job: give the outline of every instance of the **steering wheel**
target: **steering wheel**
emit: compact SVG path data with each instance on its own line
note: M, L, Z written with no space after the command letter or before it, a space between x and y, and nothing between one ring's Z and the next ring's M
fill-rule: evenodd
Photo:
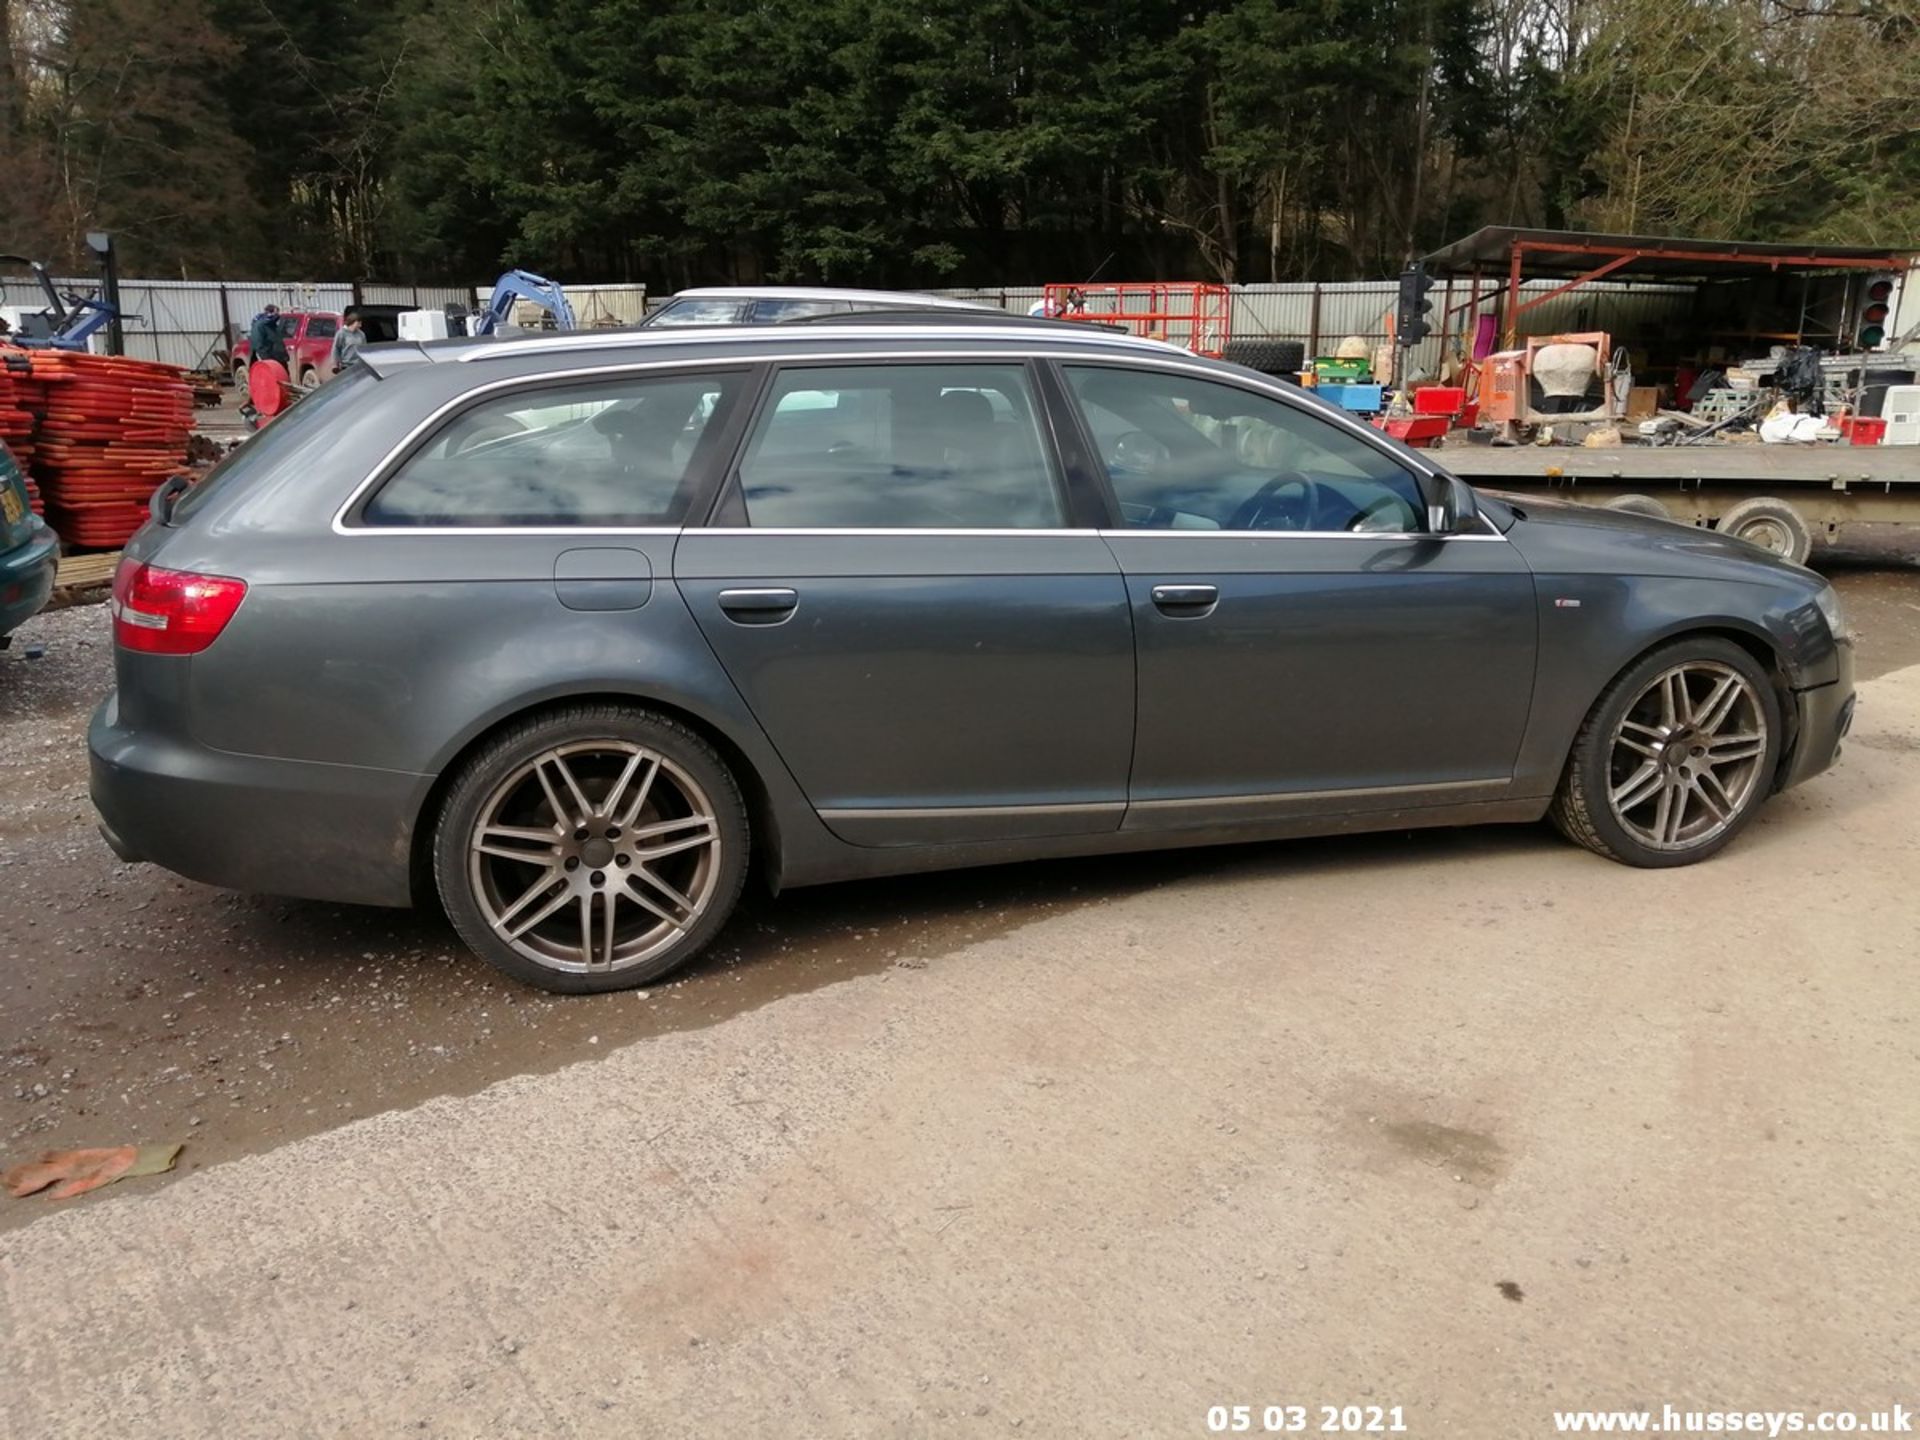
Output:
M1320 485L1303 473L1279 474L1263 484L1235 510L1223 528L1239 531L1272 528L1308 531L1315 529L1320 509ZM1266 515L1271 501L1283 491L1295 489L1301 493L1298 520L1281 526L1263 527L1258 522Z

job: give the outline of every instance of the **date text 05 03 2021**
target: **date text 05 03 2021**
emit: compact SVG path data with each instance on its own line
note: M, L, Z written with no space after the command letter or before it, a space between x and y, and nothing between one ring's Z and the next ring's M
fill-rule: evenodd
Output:
M1394 1434L1407 1432L1402 1406L1319 1405L1313 1406L1275 1404L1263 1406L1239 1405L1215 1405L1208 1408L1206 1419L1208 1431L1216 1433L1281 1433Z

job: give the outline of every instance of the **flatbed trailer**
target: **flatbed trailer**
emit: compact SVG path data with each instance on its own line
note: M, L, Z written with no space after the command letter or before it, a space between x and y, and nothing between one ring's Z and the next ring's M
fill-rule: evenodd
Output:
M1552 493L1557 499L1646 510L1641 498L1656 501L1673 519L1716 529L1727 519L1745 537L1801 559L1814 547L1905 541L1920 549L1920 447L1741 443L1593 448L1574 446L1492 446L1455 441L1432 452L1443 465L1471 483L1493 490ZM1805 546L1797 543L1792 516L1805 527Z

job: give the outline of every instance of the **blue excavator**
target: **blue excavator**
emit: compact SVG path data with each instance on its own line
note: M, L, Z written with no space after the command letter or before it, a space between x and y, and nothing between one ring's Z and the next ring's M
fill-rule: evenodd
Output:
M21 315L19 326L6 336L9 341L21 347L81 351L88 350L90 338L102 329L112 326L119 314L116 307L104 300L70 293L62 297L43 263L21 256L0 254L0 263L25 265L33 275L46 299L45 310Z
M560 285L556 282L528 271L516 269L502 274L496 282L486 308L468 317L467 334L475 336L492 335L507 322L516 303L523 300L542 306L553 318L557 330L577 329L577 318Z

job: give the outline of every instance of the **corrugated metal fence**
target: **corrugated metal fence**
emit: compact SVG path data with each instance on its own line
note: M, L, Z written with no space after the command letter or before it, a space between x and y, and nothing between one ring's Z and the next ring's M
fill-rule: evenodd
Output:
M122 280L127 353L195 368L217 364L229 334L241 332L268 302L289 309L342 310L354 302L436 308L451 303L473 308L488 292L465 288L335 283L170 281ZM1398 288L1391 282L1249 284L1233 288L1233 334L1300 339L1312 354L1330 354L1345 336L1358 336L1371 343L1383 342ZM1596 282L1543 303L1523 316L1523 334L1602 328L1630 338L1656 334L1683 321L1691 303L1691 286ZM569 284L564 287L582 325L593 328L633 324L647 313L646 287L629 284ZM1042 286L942 290L935 293L976 300L1023 314L1044 296ZM10 277L0 281L0 303L38 309L44 301L32 280ZM1431 373L1440 361L1438 324L1434 335L1415 350L1414 373ZM56 281L63 292L94 293L97 283L85 280ZM1453 337L1472 326L1464 310L1454 314L1447 331ZM1536 296L1554 288L1552 280L1524 284L1523 292ZM1465 282L1455 281L1451 303L1461 306L1469 298ZM1436 320L1447 290L1437 284L1432 293ZM1481 308L1490 310L1497 293L1490 281Z
M126 351L131 356L195 368L217 366L231 336L243 333L253 317L270 302L289 310L341 311L356 303L432 308L455 304L471 309L483 301L492 288L448 287L337 283L165 281L133 279L120 281ZM642 285L566 285L566 292L582 324L591 327L634 323L645 313L645 290ZM11 275L0 280L0 304L38 311L46 303L36 281ZM98 292L96 280L57 279L59 291L90 295Z
M1357 336L1373 345L1387 340L1387 322L1397 302L1397 281L1251 284L1233 287L1232 333L1236 336L1298 339L1310 355L1330 355L1345 337ZM1522 315L1521 334L1546 334L1604 328L1626 337L1647 337L1684 322L1694 291L1689 285L1594 282L1547 301ZM1042 286L940 290L933 293L995 305L1016 313L1025 313L1045 296ZM1439 315L1450 294L1444 284L1436 284L1430 294L1435 332L1413 351L1413 374L1434 374L1441 357ZM1473 323L1465 308L1471 298L1467 282L1455 280L1449 305L1456 308L1448 324L1449 349L1468 347L1453 341L1465 332L1470 339ZM1489 280L1483 283L1479 310L1490 314L1504 290ZM1523 296L1531 298L1555 289L1559 281L1543 280L1522 283Z

